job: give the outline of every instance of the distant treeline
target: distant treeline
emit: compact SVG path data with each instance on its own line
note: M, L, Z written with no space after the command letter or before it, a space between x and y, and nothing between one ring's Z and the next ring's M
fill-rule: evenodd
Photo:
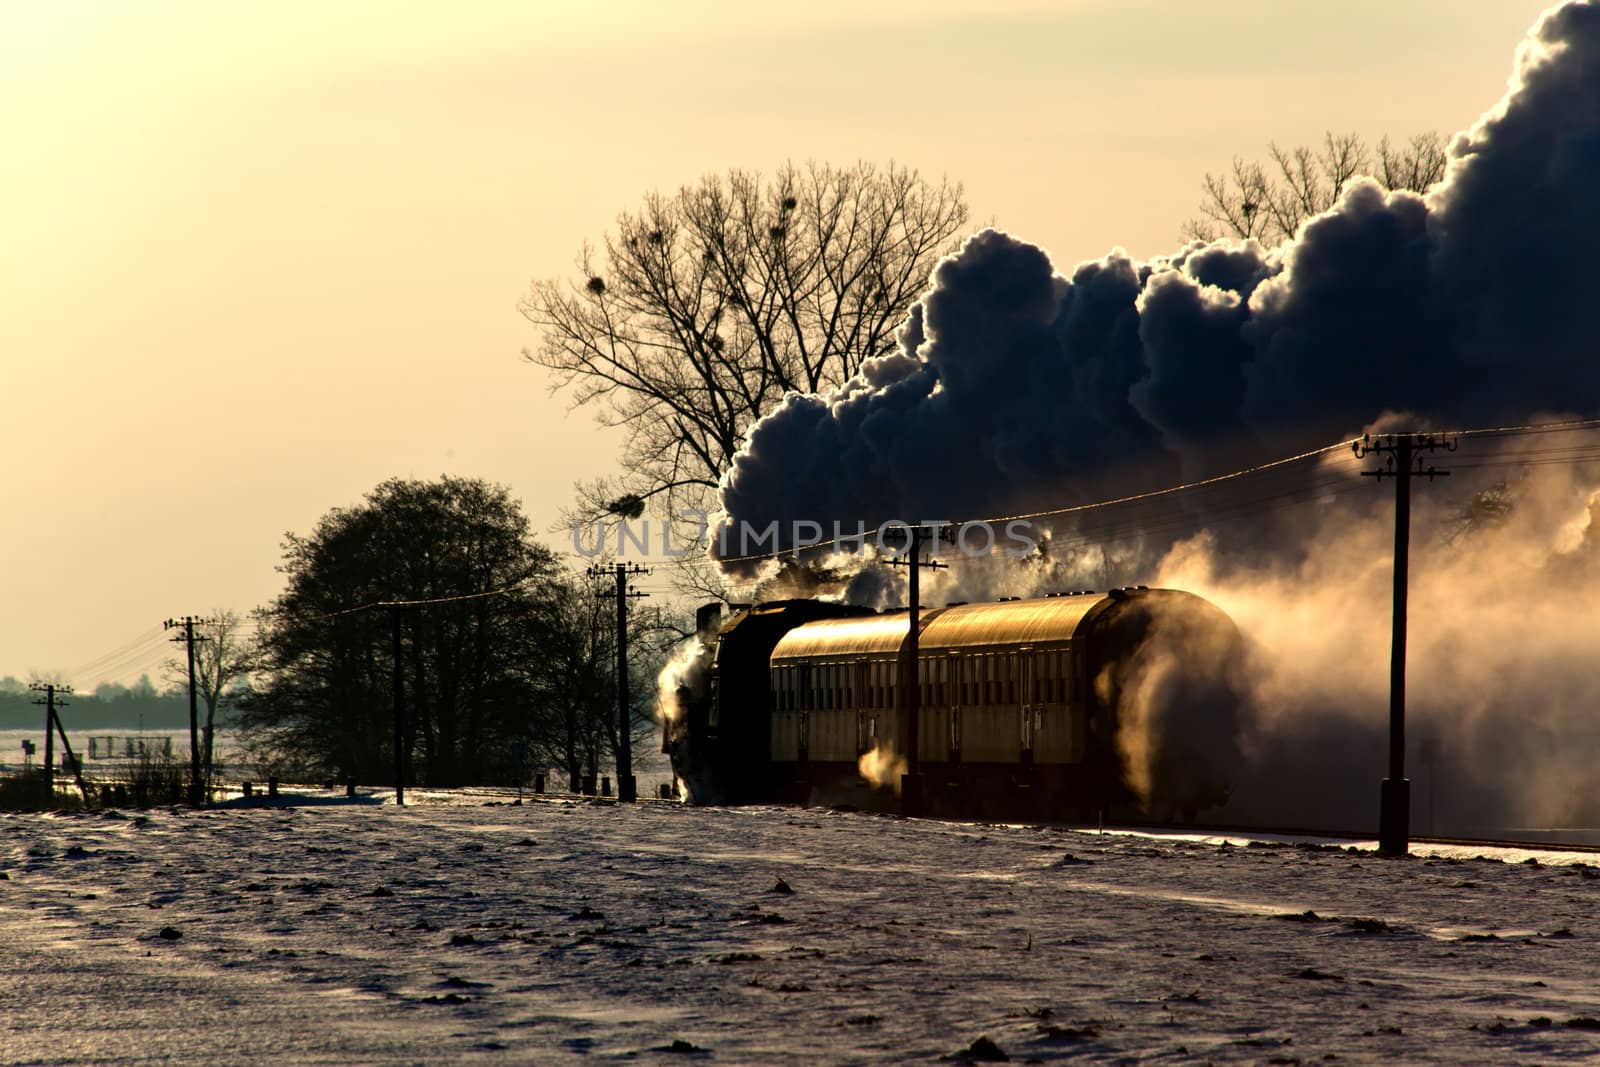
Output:
M114 729L120 731L134 730L142 726L146 729L167 729L188 727L188 696L182 691L161 692L146 684L134 687L102 686L93 694L73 694L63 697L59 713L62 724L70 735L78 731ZM45 708L32 702L42 696L8 678L0 683L0 730L44 729ZM231 713L218 709L219 726L232 726Z

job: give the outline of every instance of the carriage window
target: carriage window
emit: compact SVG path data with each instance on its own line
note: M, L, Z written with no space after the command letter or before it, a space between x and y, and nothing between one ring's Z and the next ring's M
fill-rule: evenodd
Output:
M1012 704L1017 702L1017 680L1016 676L1020 666L1020 656L1013 654L1009 654L1002 657L1002 666L1005 673L1004 682L1004 703Z

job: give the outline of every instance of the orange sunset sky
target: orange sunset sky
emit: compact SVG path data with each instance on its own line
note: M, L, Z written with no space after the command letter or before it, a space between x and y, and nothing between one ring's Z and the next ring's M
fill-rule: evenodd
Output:
M521 2L243 4L0 0L1 355L5 409L0 431L6 510L0 529L0 675L48 674L84 686L69 672L177 614L253 608L278 592L279 541L391 476L478 475L510 486L540 530L553 524L574 480L611 471L617 444L518 356L536 337L514 307L530 278L567 272L579 247L645 194L735 166L770 170L785 160L900 162L964 182L974 215L1048 248L1061 270L1120 245L1143 257L1174 249L1205 172L1279 142L1315 141L1328 128L1370 137L1463 129L1502 94L1517 42L1545 4L1542 0L1350 0L1340 3L1143 0L794 4ZM161 653L112 680L156 672Z

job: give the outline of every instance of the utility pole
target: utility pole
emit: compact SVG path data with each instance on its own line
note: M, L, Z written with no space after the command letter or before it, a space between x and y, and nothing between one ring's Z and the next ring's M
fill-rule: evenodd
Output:
M1405 777L1406 654L1409 553L1410 491L1412 476L1445 477L1451 472L1423 465L1423 453L1456 450L1457 440L1434 434L1389 434L1376 437L1365 435L1351 446L1358 459L1375 453L1384 457L1383 467L1360 472L1381 482L1384 477L1395 478L1395 543L1394 558L1388 776L1381 784L1380 803L1379 850L1382 855L1406 855L1409 848L1409 782Z
M49 794L53 799L54 791L53 768L50 761L53 755L51 726L59 737L65 754L66 765L72 769L75 781L82 795L85 807L91 804L90 792L83 777L81 762L73 751L57 710L67 703L58 696L74 692L71 686L45 683L34 683L29 688L45 693L45 699L33 702L47 706L46 737L46 781Z
M615 597L617 601L617 669L618 703L617 794L620 802L633 803L637 797L636 781L632 772L631 749L631 704L629 690L627 659L627 603L630 598L637 599L650 594L628 588L629 576L650 574L649 570L638 565L618 562L611 568L591 566L588 572L591 578L611 573L615 578L615 591L598 590L597 596L601 598Z
M922 542L937 538L937 527L918 526L908 529L909 550L904 556L891 560L891 565L908 566L909 619L906 648L909 660L909 675L901 687L906 739L906 770L901 783L902 812L906 815L921 814L923 802L919 752L920 716L920 572L923 568L943 569L948 566L933 559L921 560Z
M43 699L37 698L32 703L46 707L45 735L45 751L43 767L46 795L53 798L54 794L54 739L58 720L56 714L57 696L73 693L70 686L36 682L29 685L30 690L44 694Z
M404 806L404 792L406 765L406 743L403 694L403 671L401 655L402 634L401 615L402 608L398 605L390 605L393 671L392 675L393 697L393 737L395 800L397 806Z
M196 807L202 806L203 792L196 695L194 648L195 642L209 640L203 636L196 636L194 629L196 625L208 621L191 616L185 616L180 619L167 619L163 624L164 629L182 628L183 633L173 638L174 643L181 641L186 645L189 711L189 729L191 744L191 776L188 794L189 805Z

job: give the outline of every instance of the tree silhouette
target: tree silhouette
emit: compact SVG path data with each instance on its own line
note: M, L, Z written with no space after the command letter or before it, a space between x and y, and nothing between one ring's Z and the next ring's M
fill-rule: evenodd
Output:
M529 538L527 520L505 489L477 480L447 477L434 482L389 480L372 491L361 506L331 510L308 537L289 534L284 543L285 592L259 613L260 643L257 684L243 705L243 721L257 741L312 773L352 775L367 782L392 778L393 660L390 612L371 606L382 602L437 600L403 612L401 659L409 731L406 742L416 774L423 783L446 785L503 775L512 764L511 747L526 738L538 716L540 652L553 625L548 595L560 572L552 553Z
M651 194L637 211L623 213L599 252L587 245L577 258L577 277L535 281L519 309L540 331L538 344L523 355L555 373L555 388L568 388L577 405L594 407L601 422L626 429L621 477L580 487L579 517L640 514L646 506L669 518L683 508L706 508L750 425L791 391L814 392L844 383L867 360L894 350L896 332L940 257L953 249L969 218L960 185L927 183L912 169L861 164L848 168L788 165L770 177L740 170L705 178L670 195Z
M1199 216L1186 222L1182 231L1185 238L1210 241L1221 237L1254 238L1272 246L1292 237L1303 221L1332 207L1350 178L1368 174L1390 189L1424 192L1443 177L1446 164L1445 144L1437 133L1420 133L1401 146L1382 138L1375 156L1355 133L1337 135L1328 132L1320 147L1298 146L1287 150L1269 142L1268 163L1234 157L1230 172L1205 175Z

